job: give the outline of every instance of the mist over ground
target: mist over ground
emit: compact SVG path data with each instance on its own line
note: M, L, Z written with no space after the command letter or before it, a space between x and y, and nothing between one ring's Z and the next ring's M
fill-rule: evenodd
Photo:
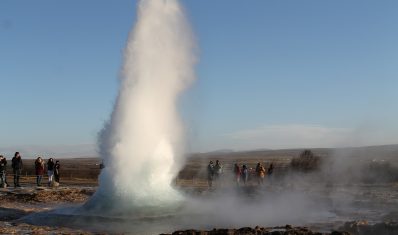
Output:
M398 208L390 207L393 201L388 195L393 192L388 186L398 181L398 145L388 145L357 148L325 149L311 149L310 151L317 160L305 159L297 166L293 165L294 159L303 158L304 149L281 150L275 151L270 150L239 152L220 152L194 155L188 162L186 167L178 175L183 178L194 181L198 178L206 179L206 165L209 160L220 160L224 165L224 177L212 192L204 191L205 198L188 199L189 211L196 211L200 214L207 215L203 220L203 224L220 224L227 226L250 224L276 225L285 223L306 224L337 221L343 218L365 218L376 221L387 215L391 214ZM275 165L273 180L267 179L264 185L258 186L253 171L248 186L236 187L233 182L232 167L234 163L245 164L254 169L258 161L268 167L271 162ZM375 193L372 185L382 186ZM354 214L358 210L368 211L361 214ZM371 214L374 207L378 208L378 212ZM388 202L382 200L392 200Z
M182 195L183 200L160 207L143 206L141 207L125 205L124 210L117 208L113 211L108 210L116 207L104 204L101 212L85 206L70 204L57 207L53 210L36 213L28 212L26 217L21 218L21 222L37 225L55 226L61 222L68 228L99 232L117 232L148 233L153 234L193 228L207 230L215 228L236 228L250 226L278 226L288 224L299 226L305 225L317 231L329 231L339 229L348 221L366 220L371 224L396 220L398 213L397 163L398 145L340 149L309 149L310 155L304 149L262 150L239 152L215 152L203 154L195 154L188 156L186 164L175 179L171 182L171 186ZM81 187L90 181L82 181L83 178L91 179L94 183L99 173L98 158L60 160L63 165L62 190L50 189L43 192L47 193L69 191L68 187L77 187L76 192L94 192L95 188L85 189ZM272 181L266 177L264 185L259 185L252 169L248 184L237 187L232 172L233 163L244 164L253 169L259 161L267 167L272 162L275 167ZM221 179L214 183L214 187L209 189L207 183L206 166L210 160L220 160L224 169ZM26 160L27 174L34 172L32 160ZM380 176L382 172L390 172L382 177L368 177L373 175ZM32 192L29 193L20 198L31 198ZM73 198L73 194L68 194L68 198ZM77 176L79 181L70 177ZM86 194L81 198L87 198Z

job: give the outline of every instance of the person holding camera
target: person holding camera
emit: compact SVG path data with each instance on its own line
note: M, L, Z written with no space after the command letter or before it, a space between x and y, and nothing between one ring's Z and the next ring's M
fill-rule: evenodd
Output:
M18 152L17 151L14 155L14 156L12 159L12 165L14 177L14 187L21 187L19 182L21 173L22 173L23 165L23 164L20 153Z
M36 179L36 183L38 187L41 186L42 177L43 177L45 171L44 160L40 157L38 157L35 162L35 167Z

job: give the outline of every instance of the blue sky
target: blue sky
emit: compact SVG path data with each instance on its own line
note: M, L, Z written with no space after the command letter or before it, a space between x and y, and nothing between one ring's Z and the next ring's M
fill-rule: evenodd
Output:
M196 36L199 49L199 62L197 66L197 80L181 102L181 110L187 131L187 147L189 151L208 151L218 149L235 149L350 146L398 143L398 13L398 1L339 0L333 1L278 1L182 0ZM15 148L26 149L26 154L43 151L56 153L80 150L86 154L92 150L98 132L109 117L118 87L118 76L122 61L122 52L135 19L136 1L130 0L111 1L85 0L54 1L48 0L29 1L3 0L0 4L0 150L12 152Z

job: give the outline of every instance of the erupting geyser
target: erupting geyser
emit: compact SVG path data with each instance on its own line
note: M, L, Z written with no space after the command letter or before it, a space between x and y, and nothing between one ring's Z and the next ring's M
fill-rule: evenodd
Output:
M96 194L89 204L101 204L106 201L108 206L124 208L128 205L139 206L156 206L171 203L179 199L179 194L172 188L171 183L182 162L183 144L183 131L177 108L177 101L180 94L194 79L193 67L195 62L193 37L183 11L177 0L140 0L138 7L138 13L137 22L129 37L125 51L124 64L122 69L119 93L110 120L99 135L99 149L105 165L100 176L100 185Z

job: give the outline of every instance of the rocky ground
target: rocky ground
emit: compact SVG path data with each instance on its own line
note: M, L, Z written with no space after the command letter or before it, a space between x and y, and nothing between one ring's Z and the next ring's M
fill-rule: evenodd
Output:
M283 227L258 227L258 226L254 228L246 227L238 229L214 229L209 231L197 230L191 230L177 231L168 235L394 235L398 234L398 223L394 222L389 222L379 223L371 225L366 221L355 221L346 223L337 231L333 231L329 233L312 231L312 230L306 227L294 227L290 225L287 225Z
M33 213L41 212L53 209L58 206L85 202L95 191L95 187L61 187L57 188L37 187L25 187L21 188L12 188L0 189L0 234L92 234L91 232L67 228L61 226L59 227L36 226L19 222L18 219Z
M330 233L325 233L317 232L313 231L306 227L294 227L290 225L287 225L282 227L258 227L253 228L247 227L236 229L214 229L210 231L189 230L181 231L176 231L170 235L349 235L349 232L338 231L334 231Z
M39 226L31 225L23 223L9 222L0 221L0 234L83 234L94 234L92 233L87 231L67 228L63 227L57 227Z
M19 203L37 204L44 203L50 203L70 202L74 203L83 202L87 200L95 191L95 189L91 187L60 187L56 188L38 187L30 187L28 188L20 188L8 190L4 190L0 191L1 198L2 202Z
M68 186L70 187L49 188L45 187L32 187L0 189L0 234L101 234L101 232L65 227L61 226L40 226L28 224L19 219L33 213L48 211L63 205L74 205L84 203L95 191L95 187ZM248 227L240 228L228 228L224 229L218 228L209 231L203 230L194 230L174 231L171 235L253 235L265 234L280 235L310 235L314 234L343 235L369 235L373 234L388 235L398 234L398 223L392 222L387 222L374 224L370 224L366 221L355 221L353 222L348 222L335 231L316 231L316 229L311 229L307 227L296 227L288 225L281 227L262 227L258 226L253 228ZM109 234L109 232L105 232L102 234Z

